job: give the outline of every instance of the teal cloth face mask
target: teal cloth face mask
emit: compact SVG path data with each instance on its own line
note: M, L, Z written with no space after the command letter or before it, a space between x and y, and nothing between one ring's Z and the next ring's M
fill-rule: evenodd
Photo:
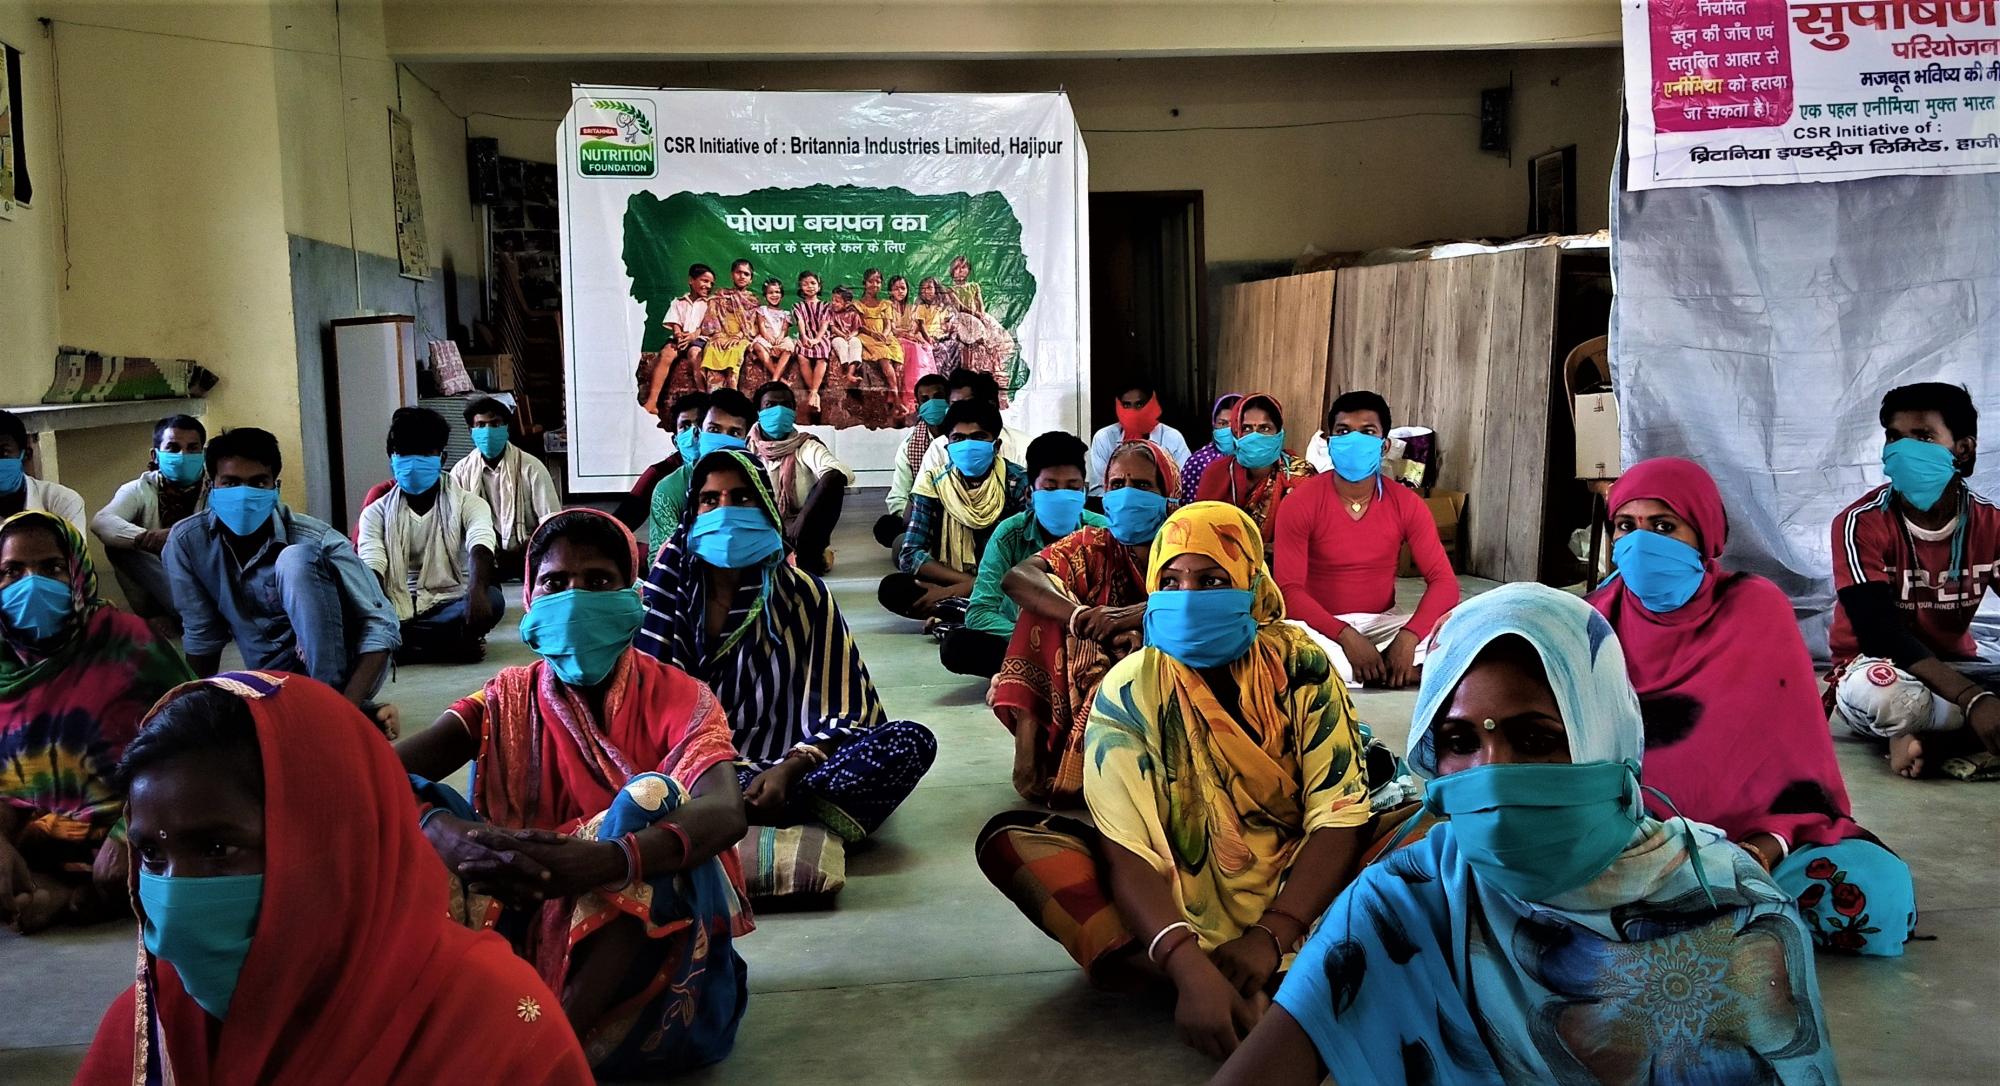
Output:
M719 568L743 569L758 566L782 554L784 543L782 535L762 509L748 506L720 506L697 515L689 531L688 546L699 559Z
M239 537L247 537L259 531L271 518L279 503L279 494L277 490L242 485L211 488L208 497L209 506L228 531Z
M1169 512L1169 501L1160 494L1129 486L1106 492L1103 498L1103 508L1112 535L1118 542L1129 546L1152 542Z
M1656 614L1669 613L1682 607L1698 592L1706 577L1706 569L1700 553L1684 542L1652 531L1634 530L1614 543L1613 554L1619 577L1647 609Z
M1328 438L1329 455L1340 478L1351 483L1358 483L1368 480L1379 473L1383 459L1383 439L1357 430Z
M758 428L766 438L781 439L791 436L796 428L796 409L780 405L761 409L758 414Z
M23 458L17 457L0 457L0 494L12 494L21 490L24 485L25 476Z
M949 410L949 401L943 398L935 398L921 402L916 410L921 421L930 428L936 428L942 425Z
M1042 528L1053 537L1064 537L1078 529L1087 499L1084 490L1037 490L1031 493L1031 503L1034 516Z
M1918 510L1930 510L1936 505L1949 485L1957 476L1955 459L1949 447L1911 438L1903 438L1886 444L1883 450L1883 466L1894 490Z
M391 474L397 486L406 494L414 496L425 494L437 485L442 473L442 460L440 456L416 454L392 454L391 459Z
M694 426L674 433L673 442L684 463L692 463L698 458L699 448L700 430Z
M742 437L720 432L703 431L699 433L697 444L698 459L707 457L713 453L726 450L742 450L748 448L747 440Z
M43 575L29 573L0 590L0 617L4 617L5 625L33 642L47 641L61 631L71 614L72 590L69 584Z
M1193 668L1219 667L1243 656L1255 641L1257 628L1252 612L1254 593L1246 589L1218 588L1192 591L1156 591L1148 597L1143 622L1144 643Z
M572 589L536 598L519 622L522 642L543 658L565 684L578 687L595 686L608 676L642 624L645 610L636 592L623 588L611 590Z
M205 454L201 452L175 452L157 451L155 455L159 473L170 484L184 487L198 482L205 471Z
M1606 870L1632 842L1644 812L1638 798L1638 765L1621 761L1568 764L1507 764L1482 766L1439 777L1428 783L1423 806L1433 814L1448 819L1460 851L1479 876L1522 902L1541 902L1586 885Z
M483 426L470 429L472 443L484 458L491 460L496 459L505 451L509 443L509 430L503 426Z
M1236 440L1232 430L1228 426L1213 428L1212 439L1218 450L1225 455L1234 455L1236 447Z
M1239 465L1245 468L1256 470L1270 467L1278 462L1283 449L1284 433L1280 431L1274 435L1257 432L1247 433L1236 438L1234 455Z
M139 873L138 892L143 911L142 936L147 952L170 963L191 997L208 1013L218 1019L225 1019L246 957L254 937L264 886L264 876L179 877L157 876L143 870Z

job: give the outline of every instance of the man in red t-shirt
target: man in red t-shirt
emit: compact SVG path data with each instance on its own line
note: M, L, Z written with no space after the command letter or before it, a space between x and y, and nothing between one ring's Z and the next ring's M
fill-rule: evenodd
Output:
M1909 778L1937 770L1950 756L1986 749L2000 754L2000 698L1981 681L1995 676L1994 664L1979 659L1970 626L2000 559L2000 510L1966 485L1976 457L1977 413L1965 388L1936 382L1893 388L1883 399L1879 418L1884 430L1884 468L1889 480L1843 511L1832 524L1834 580L1838 598L1830 636L1829 698L1834 716L1862 735L1889 740L1892 769Z
M1334 470L1299 482L1284 502L1272 526L1275 574L1287 602L1288 616L1317 634L1343 679L1350 684L1402 688L1415 682L1422 659L1421 645L1439 619L1459 601L1459 587L1427 505L1412 490L1380 476L1381 461L1389 445L1390 408L1375 392L1355 391L1341 395L1329 411L1328 444ZM1395 610L1396 568L1402 546L1408 544L1427 585L1413 615Z

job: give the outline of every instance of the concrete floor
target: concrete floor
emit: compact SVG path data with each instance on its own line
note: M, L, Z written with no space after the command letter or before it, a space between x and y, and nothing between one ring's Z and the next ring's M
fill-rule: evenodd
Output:
M765 914L740 946L750 965L752 997L735 1052L725 1063L682 1080L707 1086L798 1081L832 1084L1203 1082L1213 1067L1175 1040L1170 1000L1117 997L1091 991L1057 945L1041 936L978 874L970 842L987 817L1016 803L1009 781L1010 741L983 705L983 688L942 671L932 642L874 603L874 583L889 565L867 533L879 504L858 495L837 542L841 560L831 580L892 715L925 721L938 733L941 754L931 774L873 843L849 854L849 884L832 911ZM2000 1019L2000 854L1993 845L2000 786L1896 780L1869 747L1837 740L1858 819L1903 853L1917 873L1922 937L1897 961L1821 957L1819 977L1843 1076L1848 1083L1991 1083L2000 1080L1988 1032ZM132 930L117 924L23 938L0 930L0 1083L28 1086L69 1081L106 1005L131 978ZM404 668L388 692L410 721L427 721L499 666L528 661L511 614L496 634L486 666ZM1363 716L1388 743L1401 747L1413 701L1412 693L1365 693L1356 698Z

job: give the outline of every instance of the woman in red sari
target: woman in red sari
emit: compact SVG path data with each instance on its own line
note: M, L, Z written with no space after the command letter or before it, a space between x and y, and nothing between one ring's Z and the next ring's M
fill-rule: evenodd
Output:
M547 518L529 540L522 639L543 658L528 666L510 667L396 748L410 774L435 781L474 762L471 805L442 784L427 784L419 792L438 805L423 815L424 830L464 887L451 904L470 926L498 928L556 991L596 1073L606 1077L657 1077L719 1061L729 1052L747 999L745 966L732 941L752 929L734 846L747 829L729 725L712 691L685 673L630 648L643 613L633 583L640 557L630 531L604 512L573 508Z
M1230 428L1236 440L1234 453L1209 463L1197 487L1197 500L1225 502L1237 506L1252 518L1265 538L1268 561L1273 537L1270 528L1278 508L1291 488L1316 471L1308 462L1283 448L1286 437L1282 406L1269 394L1253 393L1238 401L1232 412Z
M129 782L129 835L142 930L137 982L107 1010L77 1083L379 1083L504 1082L581 1086L591 1081L588 1066L548 987L495 936L458 927L447 916L445 871L420 832L407 778L375 726L336 691L302 675L243 672L185 684L165 696L126 751L120 775Z
M1107 670L1139 644L1147 592L1143 573L1151 543L1182 487L1172 455L1150 440L1132 440L1119 445L1108 462L1105 481L1105 511L1111 527L1083 527L1015 567L1002 585L1022 610L990 698L995 713L1016 737L1014 787L1025 799L1055 807L1081 806L1083 732L1097 688Z

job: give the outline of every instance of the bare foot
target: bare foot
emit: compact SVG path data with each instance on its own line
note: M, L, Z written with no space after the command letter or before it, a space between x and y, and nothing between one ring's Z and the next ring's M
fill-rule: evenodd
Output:
M1918 779L1926 773L1925 753L1922 741L1916 734L1892 737L1889 744L1889 757L1892 770L1898 774L1910 779Z
M37 878L33 893L16 896L15 928L23 935L30 935L52 926L68 909L72 895L68 887L56 881Z

